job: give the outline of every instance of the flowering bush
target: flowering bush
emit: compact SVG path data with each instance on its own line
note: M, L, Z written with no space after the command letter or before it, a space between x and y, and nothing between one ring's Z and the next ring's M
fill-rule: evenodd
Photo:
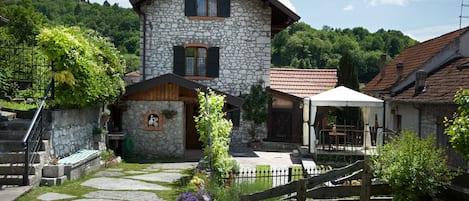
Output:
M197 192L184 192L179 195L177 199L177 201L210 201L211 199L210 195L209 195L203 190L201 190Z

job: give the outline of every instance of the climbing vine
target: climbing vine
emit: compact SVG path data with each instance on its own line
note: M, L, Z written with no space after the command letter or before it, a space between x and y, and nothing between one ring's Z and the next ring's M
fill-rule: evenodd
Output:
M56 80L54 105L59 107L74 108L92 107L115 100L125 88L122 78L125 70L124 63L120 56L118 51L108 40L92 30L81 29L77 27L66 27L60 26L52 28L43 28L37 38L38 44L42 52L54 66L51 75Z
M211 90L207 93L199 91L198 95L199 105L199 116L195 116L196 128L200 136L199 141L202 142L204 150L204 160L207 166L212 168L212 176L219 185L223 184L223 179L229 177L229 171L233 169L234 163L230 159L228 152L229 148L230 139L229 135L232 129L232 122L224 118L227 115L222 111L224 104L224 96L217 95Z

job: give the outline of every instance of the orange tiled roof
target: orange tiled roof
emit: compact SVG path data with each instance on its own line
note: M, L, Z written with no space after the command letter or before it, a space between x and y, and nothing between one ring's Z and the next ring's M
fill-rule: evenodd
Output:
M127 77L140 77L140 72L138 71L134 71L130 72L124 75Z
M385 66L385 75L382 80L380 74L376 75L363 89L365 91L390 91L394 83L396 83L396 76L397 72L396 65L397 63L402 62L404 66L403 72L400 80L397 80L397 82L401 81L405 79L413 72L417 70L424 64L437 54L448 45L455 40L468 31L469 27L467 27L446 34L436 38L425 41L421 43L408 48L401 52L401 54L397 57L390 63Z
M337 71L334 69L296 69L274 68L270 68L270 88L285 93L293 95L299 97L303 98L318 94L327 90L335 87L337 82Z
M452 103L456 91L462 88L469 89L469 57L464 57L456 59L445 65L437 71L427 77L425 91L415 95L415 84L398 94L397 96L393 97L393 101L397 101L423 103Z

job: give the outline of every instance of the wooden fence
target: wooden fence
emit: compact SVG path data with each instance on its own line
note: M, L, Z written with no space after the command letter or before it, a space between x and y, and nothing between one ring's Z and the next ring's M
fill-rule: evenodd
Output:
M369 200L370 196L385 195L390 195L390 189L386 184L375 185L371 185L371 175L370 168L362 161L358 161L345 167L335 169L303 179L304 178L293 179L289 182L285 184L277 186L267 190L247 195L240 195L240 201L255 201L284 196L287 199L294 199L302 201L307 198L322 199L326 199L341 198L355 196L360 196L362 200ZM339 184L350 184L348 185L325 186L324 183L329 183L327 182ZM361 185L353 185L350 181L361 180Z

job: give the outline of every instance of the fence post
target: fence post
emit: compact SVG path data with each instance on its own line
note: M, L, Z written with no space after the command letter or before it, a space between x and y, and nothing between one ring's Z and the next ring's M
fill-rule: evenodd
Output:
M300 179L298 182L297 197L297 201L305 201L306 199L307 188L306 185L306 180L304 179Z
M371 170L369 164L370 166L370 160L368 155L364 155L365 159L363 163L363 170L361 186L360 197L360 201L368 201L370 200L371 182Z

